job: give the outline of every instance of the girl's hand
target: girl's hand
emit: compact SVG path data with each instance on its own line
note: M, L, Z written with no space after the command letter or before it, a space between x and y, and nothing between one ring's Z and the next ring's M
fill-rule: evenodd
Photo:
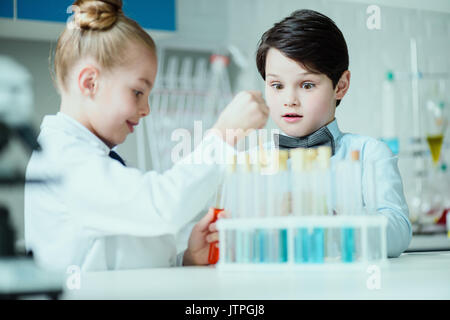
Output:
M243 91L238 93L222 112L213 128L216 131L221 135L225 142L233 146L237 143L236 142L248 134L255 129L260 129L265 126L269 115L269 109L264 100L260 91Z
M194 227L191 233L188 244L188 249L185 251L183 259L183 265L207 265L210 245L212 243L218 244L219 236L216 225L216 222L212 223L214 216L214 208L209 208L208 212ZM218 214L218 219L226 217L227 213L223 211Z

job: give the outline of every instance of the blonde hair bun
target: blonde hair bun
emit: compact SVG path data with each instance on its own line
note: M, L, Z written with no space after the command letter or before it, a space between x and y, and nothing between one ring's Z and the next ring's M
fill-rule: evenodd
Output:
M84 57L92 57L104 70L110 70L115 67L125 63L129 41L144 45L148 49L156 56L156 47L154 42L150 35L135 21L127 17L122 10L122 0L76 0L73 5L72 10L74 13L71 23L67 23L66 27L58 39L54 57L54 79L57 87L61 92L68 90L68 81L70 72L77 61Z
M112 27L117 21L119 16L122 15L122 0L76 0L73 5L76 7L74 21L78 27L84 30L106 30Z

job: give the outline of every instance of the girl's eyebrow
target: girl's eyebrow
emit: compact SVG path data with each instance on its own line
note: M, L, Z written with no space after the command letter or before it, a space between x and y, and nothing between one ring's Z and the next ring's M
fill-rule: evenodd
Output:
M139 81L141 81L145 83L148 88L151 88L152 86L152 85L151 81L150 81L145 78L140 78Z

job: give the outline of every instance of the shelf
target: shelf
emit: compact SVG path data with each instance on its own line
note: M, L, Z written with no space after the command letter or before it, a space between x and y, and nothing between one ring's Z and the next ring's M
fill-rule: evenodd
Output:
M73 14L71 8L72 0L42 0L38 1L32 0L1 0L0 9L0 37L26 40L49 41L56 41L60 34L64 29L66 23ZM176 34L176 4L175 0L171 0L159 1L154 0L150 1L124 1L123 10L127 16L135 20L156 40L165 39Z
M0 38L6 38L26 40L47 41L56 41L63 30L66 24L58 22L49 22L25 20L15 20L3 18L0 18ZM156 41L163 39L167 39L176 35L176 33L174 32L155 30L149 30L145 29L152 37Z

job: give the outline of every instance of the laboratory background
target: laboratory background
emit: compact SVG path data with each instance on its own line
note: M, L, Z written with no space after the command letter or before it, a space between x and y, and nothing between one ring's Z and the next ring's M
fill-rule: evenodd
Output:
M150 97L151 114L118 150L129 166L162 172L171 166L170 151L175 143L170 140L170 133L177 128L195 129L195 120L203 120L203 130L208 129L233 95L242 90L264 90L264 83L256 69L255 55L258 42L263 32L296 9L310 9L318 11L333 19L342 32L347 42L350 60L351 82L349 91L337 109L336 115L341 131L361 134L383 139L397 156L414 233L409 251L450 250L450 242L447 236L446 215L450 208L450 98L450 1L446 0L370 0L315 0L169 0L165 1L124 1L124 12L139 22L153 37L158 47L159 69L154 91ZM10 66L13 73L1 72L0 77L0 88L15 80L30 100L30 109L23 112L24 122L37 133L44 115L58 112L60 100L51 78L51 60L57 39L71 13L70 9L71 1L0 0L0 66ZM24 250L23 183L9 183L8 174L14 170L24 173L30 154L29 144L17 138L12 138L0 151L0 170L4 184L0 186L0 203L8 208L10 222L14 231L15 249L18 253ZM5 108L0 99L1 113L14 112ZM215 92L214 100L204 101L209 98L208 92ZM157 140L147 138L155 134L162 138ZM269 121L266 128L274 128L274 123Z

